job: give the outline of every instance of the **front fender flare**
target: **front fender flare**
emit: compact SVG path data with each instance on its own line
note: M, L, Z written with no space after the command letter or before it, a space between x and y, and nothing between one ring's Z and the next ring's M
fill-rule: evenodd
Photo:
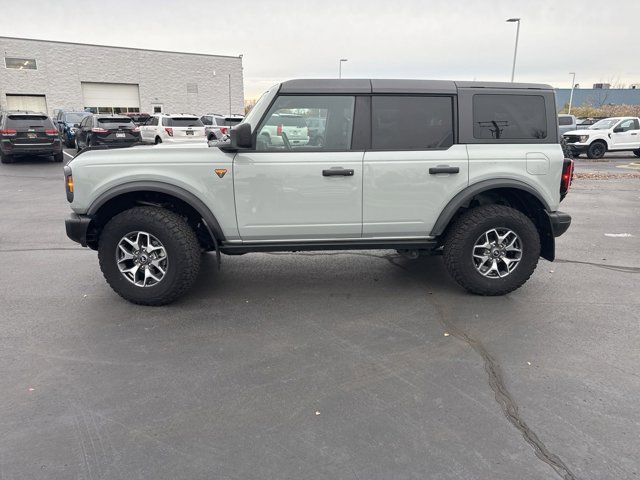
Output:
M87 215L92 216L96 214L102 206L112 199L124 194L139 191L149 191L161 193L173 196L183 201L192 207L205 221L215 235L217 240L224 241L225 237L221 227L215 216L203 201L199 199L196 195L182 188L172 184L158 181L134 181L115 186L104 192L92 202L87 211Z

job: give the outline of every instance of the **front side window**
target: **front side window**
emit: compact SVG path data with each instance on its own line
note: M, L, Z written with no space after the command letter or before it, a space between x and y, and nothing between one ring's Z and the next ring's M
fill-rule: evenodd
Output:
M621 129L622 132L626 132L626 131L639 129L638 122L638 120L634 119L628 119L623 121L616 127L620 129Z
M511 139L515 140L542 139L547 137L546 109L544 97L539 95L480 94L475 94L473 98L473 134L476 139Z
M350 149L353 126L353 117L355 100L353 96L279 96L266 115L257 133L256 151L275 151L290 150L294 151L319 150L345 151Z
M37 70L37 64L35 59L19 58L15 58L5 57L5 64L6 68L10 69L27 70Z
M453 145L453 97L441 96L373 96L372 101L372 149L377 150L416 150L445 149Z

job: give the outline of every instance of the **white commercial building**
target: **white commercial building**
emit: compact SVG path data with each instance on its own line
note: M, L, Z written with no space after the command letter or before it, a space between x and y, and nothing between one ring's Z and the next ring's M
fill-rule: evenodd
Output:
M244 108L242 57L185 53L4 37L0 37L0 50L4 56L0 70L0 110L34 110L52 114L57 110L87 110L97 113L155 112L204 114L208 113L243 114Z

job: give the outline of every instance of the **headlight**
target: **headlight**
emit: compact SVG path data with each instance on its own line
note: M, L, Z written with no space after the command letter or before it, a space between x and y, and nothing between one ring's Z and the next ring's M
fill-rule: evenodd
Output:
M579 142L581 143L586 143L589 137L588 135L582 135L580 136L579 137Z

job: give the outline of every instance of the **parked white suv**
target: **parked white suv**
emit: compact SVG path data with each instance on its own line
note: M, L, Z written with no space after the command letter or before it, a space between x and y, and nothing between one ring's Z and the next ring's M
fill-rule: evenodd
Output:
M218 114L206 114L199 118L205 126L205 133L208 141L221 140L228 136L231 129L242 121L244 117L239 115L225 116Z
M148 121L140 127L141 139L143 143L150 143L154 144L167 143L184 143L205 142L206 140L204 123L196 116L180 114L181 115L175 115L157 114L150 117Z
M607 151L633 151L636 156L640 157L640 119L636 117L613 117L598 121L586 129L577 130L566 132L563 136L573 155L577 157L582 153L586 153L589 159L598 159L603 157Z
M303 146L309 144L309 130L305 118L300 115L285 113L281 113L272 115L263 128L260 134L260 139L273 146L279 146L288 143L294 146Z

